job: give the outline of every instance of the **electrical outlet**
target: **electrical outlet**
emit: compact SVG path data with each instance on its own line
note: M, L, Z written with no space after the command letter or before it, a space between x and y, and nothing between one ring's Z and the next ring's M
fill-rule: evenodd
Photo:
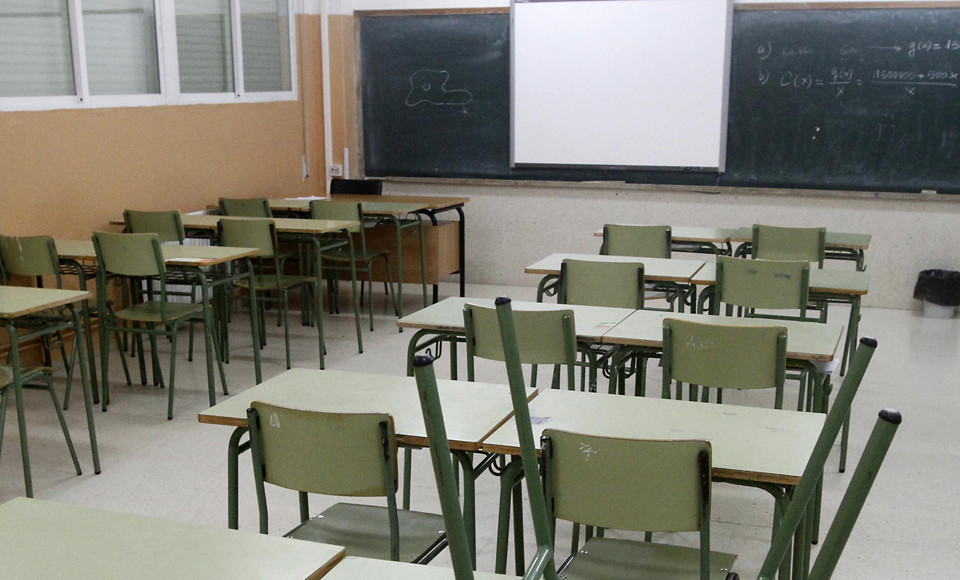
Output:
M330 175L333 177L343 177L343 166L339 164L332 164L330 167Z

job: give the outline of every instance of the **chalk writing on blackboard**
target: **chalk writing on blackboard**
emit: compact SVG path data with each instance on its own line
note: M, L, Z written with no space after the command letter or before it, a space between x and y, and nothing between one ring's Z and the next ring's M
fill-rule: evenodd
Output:
M470 104L473 100L473 95L470 91L463 89L448 89L447 86L450 76L449 72L445 70L420 69L412 74L409 80L410 90L405 100L405 104L409 107L414 107L425 103L430 105L443 106L453 105L458 106L464 106Z
M843 45L835 56L826 55L827 61L821 58L811 62L807 57L817 53L804 44L776 45L772 40L763 40L756 45L755 56L758 62L757 79L760 86L769 86L783 89L804 91L824 87L832 88L835 97L845 96L847 87L859 87L866 84L877 85L889 85L906 96L916 96L918 88L945 89L955 89L960 87L960 73L946 68L928 68L921 65L916 59L923 53L960 51L960 39L947 38L942 41L924 39L863 47ZM890 53L896 55L897 68L867 68L862 66L863 60L856 57L866 51L877 53ZM829 68L821 68L826 63ZM857 62L862 64L855 68ZM828 62L836 57L836 61Z

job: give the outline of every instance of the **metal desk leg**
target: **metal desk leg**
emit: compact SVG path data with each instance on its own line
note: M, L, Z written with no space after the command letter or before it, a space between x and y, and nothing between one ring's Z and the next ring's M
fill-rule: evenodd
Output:
M508 548L511 502L512 495L514 486L518 484L522 473L522 463L516 459L512 459L500 476L500 495L496 557L495 572L499 574L505 574Z
M238 529L238 462L239 454L249 449L251 444L248 441L240 445L240 438L248 431L248 427L237 427L231 435L228 445L227 470L228 516L228 527L235 530Z
M26 430L22 385L22 376L19 353L19 344L16 329L8 322L6 326L8 331L10 346L9 357L13 375L13 389L17 413L25 491L26 497L33 498L32 478L30 466L28 442Z
M261 384L262 378L260 344L259 327L260 329L258 306L255 292L249 291L248 297L250 312L250 318L253 354L255 367L255 378L256 384ZM250 289L254 287L254 271L252 262L249 257L244 259L249 285Z
M75 308L71 308L71 314L74 327L77 334L76 346L80 351L77 357L80 366L82 387L93 463L95 475L101 473L98 447L93 410L92 383L90 370L85 352L83 352L85 345L83 338L83 327L78 313Z

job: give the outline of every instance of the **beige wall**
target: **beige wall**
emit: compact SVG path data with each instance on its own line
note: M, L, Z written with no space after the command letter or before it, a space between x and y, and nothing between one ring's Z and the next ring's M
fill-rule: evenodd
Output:
M93 230L106 228L109 220L120 217L124 208L197 210L217 201L217 197L315 193L324 191L321 46L319 16L298 16L301 100L270 103L180 106L0 113L0 235L52 234L61 237L88 237ZM310 157L310 179L302 180L302 157Z

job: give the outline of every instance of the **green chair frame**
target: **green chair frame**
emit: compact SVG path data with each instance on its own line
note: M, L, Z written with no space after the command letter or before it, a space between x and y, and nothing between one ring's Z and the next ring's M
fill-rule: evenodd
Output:
M237 219L223 218L218 221L219 241L226 246L257 248L258 252L253 256L255 272L252 283L259 312L261 348L266 344L265 314L262 309L266 302L272 300L278 302L284 333L286 369L291 369L289 315L289 295L292 290L301 289L310 295L310 300L301 300L301 308L307 310L307 319L316 326L318 334L320 368L325 368L325 345L322 315L323 311L319 280L318 276L285 275L280 265L276 227L272 219ZM241 281L237 286L250 288L248 281ZM269 298L268 293L277 293L277 298Z
M231 217L273 218L274 216L269 204L269 200L263 197L253 198L225 198L221 197L218 201L219 213L224 216Z
M551 364L566 369L566 380L569 391L575 389L575 371L578 346L576 338L573 310L533 310L516 312L520 357L524 364L531 364L531 386L536 386L536 366L540 364ZM475 357L499 361L505 360L495 308L466 304L463 311L467 362L467 381L475 381ZM554 374L552 388L560 388L560 370Z
M438 391L432 357L420 355L415 358L414 369L424 421L430 443L429 447L450 549L450 554L455 580L473 580L475 565L458 495L458 489ZM516 413L515 419L523 453L521 462L530 468L524 470L526 485L529 496L535 531L537 551L523 576L524 580L548 579L559 580L553 556L553 546L542 487L523 381L522 370L514 348L512 366L508 363L508 371L511 375L511 396ZM507 356L511 356L510 349L505 349Z
M13 371L10 367L0 365L0 452L2 448L4 427L9 395L13 393L17 410L18 427L21 445L21 456L25 488L27 497L33 497L31 469L23 401L23 390L28 389L43 389L49 393L77 475L83 475L73 442L54 388L50 367L30 367L21 369L20 382L15 381ZM42 385L34 383L39 379L43 381Z
M606 224L603 228L603 240L600 251L600 255L608 255L658 258L671 259L672 237L672 226L656 226L613 224Z
M216 403L216 387L213 372L214 360L217 366L224 394L228 392L221 357L216 355L221 351L214 327L212 309L209 303L172 303L167 298L167 272L158 236L152 233L142 234L121 234L98 232L92 237L98 262L97 291L100 312L108 314L101 317L100 327L102 383L102 410L106 411L109 400L109 332L127 333L137 336L148 335L153 352L157 350L157 337L167 337L171 345L167 418L173 418L177 341L179 328L182 323L197 320L203 321L210 406ZM130 283L133 296L143 299L114 312L107 307L108 277L119 277ZM143 280L158 280L155 292L139 293ZM155 377L160 374L157 357L153 357ZM144 357L140 356L140 364L144 365Z
M445 548L447 542L441 515L397 509L397 445L393 418L384 413L330 413L287 408L255 401L247 411L254 474L260 518L260 533L269 532L265 482L298 491L301 521L286 537L346 546L348 555L426 564ZM308 493L357 497L385 497L387 506L378 506L338 503L314 518L309 517Z
M762 260L719 256L717 260L715 297L711 309L711 314L719 314L721 304L727 305L727 315L733 315L733 307L741 308L741 315L749 317L762 317L779 319L808 320L806 313L809 297L809 262L799 261ZM757 310L795 310L800 313L795 316L757 313Z
M662 398L671 398L671 385L676 381L676 399L682 399L682 383L688 383L688 400L697 400L699 386L703 388L700 400L707 403L709 389L774 389L774 408L782 409L786 364L787 330L782 326L742 326L727 324L715 324L676 319L666 319L663 323L663 379Z

